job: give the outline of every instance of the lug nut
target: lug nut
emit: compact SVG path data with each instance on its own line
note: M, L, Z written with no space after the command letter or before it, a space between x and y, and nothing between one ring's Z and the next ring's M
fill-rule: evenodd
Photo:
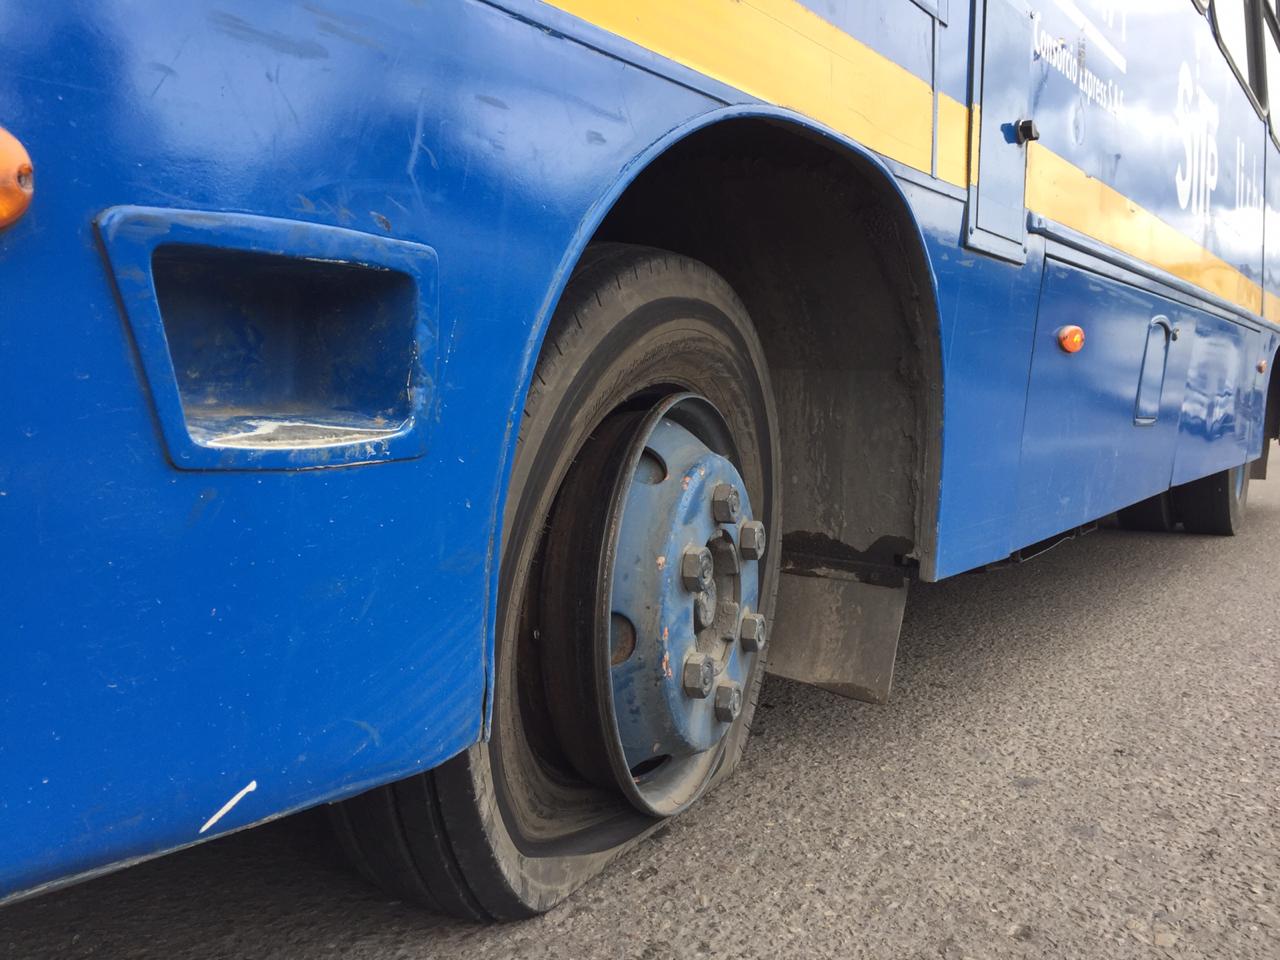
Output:
M716 688L714 702L714 712L718 721L725 723L730 723L737 718L741 711L742 701L742 691L739 684L732 682L722 683Z
M714 582L714 563L710 550L705 547L697 548L691 547L686 549L681 559L681 576L684 587L691 592L706 591Z
M712 509L715 520L720 523L734 523L739 519L740 511L740 495L737 488L730 484L722 483L715 486L712 493Z
M757 613L748 613L743 616L740 631L740 638L744 650L749 653L756 653L763 649L767 641L766 635L767 633L765 617Z
M764 556L766 544L765 528L762 522L754 520L748 520L741 524L739 532L739 549L742 556L749 560L759 560Z
M716 603L713 589L696 594L694 600L694 608L695 630L701 630L711 625L715 621Z
M685 660L682 675L682 683L683 689L687 696L697 699L706 699L710 694L714 683L715 673L715 661L705 654L693 653Z

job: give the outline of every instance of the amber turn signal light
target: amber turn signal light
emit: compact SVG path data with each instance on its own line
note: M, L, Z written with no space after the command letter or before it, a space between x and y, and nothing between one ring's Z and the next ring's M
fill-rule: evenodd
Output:
M33 167L30 157L22 143L4 128L0 126L0 229L6 228L18 220L30 206L34 190L34 178Z
M1267 369L1268 364L1266 359L1261 359L1257 361L1256 368L1259 373L1265 373Z
M1058 345L1067 353L1077 353L1083 348L1085 341L1085 333L1079 325L1067 325L1060 328L1057 332Z

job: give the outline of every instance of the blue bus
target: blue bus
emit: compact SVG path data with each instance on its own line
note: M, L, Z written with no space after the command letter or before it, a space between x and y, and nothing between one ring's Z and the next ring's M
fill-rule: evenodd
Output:
M0 0L0 531L10 560L1 582L0 898L15 899L322 803L357 868L399 896L464 918L514 918L544 911L731 773L743 752L764 669L855 698L885 701L909 585L1027 558L1114 515L1130 529L1234 535L1280 422L1274 367L1280 328L1280 138L1269 95L1280 97L1280 36L1273 0L444 0L427 3L64 0L41 9Z

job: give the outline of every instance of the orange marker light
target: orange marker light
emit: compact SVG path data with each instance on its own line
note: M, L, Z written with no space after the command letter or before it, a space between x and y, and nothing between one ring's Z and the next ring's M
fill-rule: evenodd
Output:
M0 126L0 229L6 228L18 220L26 211L30 205L34 190L33 167L30 157L22 143L4 128Z
M1058 345L1067 353L1077 353L1083 348L1085 341L1085 333L1079 325L1067 325L1060 328L1057 332Z
M1267 359L1261 359L1256 363L1256 368L1259 373L1265 373L1267 369Z

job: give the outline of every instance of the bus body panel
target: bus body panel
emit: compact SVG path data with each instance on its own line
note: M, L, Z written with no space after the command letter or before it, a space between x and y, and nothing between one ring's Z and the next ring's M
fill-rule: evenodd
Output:
M0 235L0 417L7 441L0 462L0 530L13 565L0 586L5 679L0 701L0 896L166 849L431 767L480 739L483 733L495 526L513 424L547 307L578 229L627 164L677 123L715 106L707 97L535 28L483 3L452 3L380 20L356 2L319 11L254 3L161 5L142 18L127 4L62 4L33 19L16 3L0 3L1 117L26 143L37 163L37 200L26 218ZM171 463L94 228L100 213L123 203L233 211L385 234L427 245L439 254L440 366L427 456L331 469L177 470ZM213 816L251 782L256 786L202 833Z
M1050 261L1045 269L1032 362L1019 481L1020 536L1030 542L1043 540L1169 488L1190 338L1172 335L1181 328L1194 328L1193 313L1180 305L1070 265ZM1056 331L1087 316L1089 354L1069 354L1059 347Z
M938 279L945 386L943 477L939 497L937 574L939 578L1006 557L1014 547L1019 463L1028 369L1040 283L1040 251L1034 243L1028 257L1029 266L1019 266L960 246L964 206L962 201L914 185L907 190L915 211L928 226L926 240ZM981 450L982 469L975 469L972 453Z
M0 0L0 122L26 143L37 163L37 202L21 222L0 234L0 495L0 531L15 563L0 589L6 671L0 702L0 898L178 846L429 768L483 738L492 649L496 546L506 476L525 389L565 272L622 185L663 145L727 105L775 105L881 155L910 202L936 277L944 369L943 468L931 567L938 578L974 568L1123 505L1124 500L1258 456L1275 329L1262 319L1262 162L1275 151L1194 7L1179 0L1129 23L1120 67L1105 55L1085 89L1048 61L1058 46L1096 49L1100 27L1077 25L1054 0L1035 2L1026 83L1043 141L1025 150L1027 204L1097 230L1095 255L1139 256L1173 235L1135 232L1126 197L1191 244L1192 262L1171 254L1127 287L1065 265L1053 239L1031 230L1019 255L994 257L965 245L966 206L978 151L968 136L972 5L964 0L851 5L759 0L759 6L838 46L853 77L897 77L892 89L785 87L769 95L790 71L753 46L730 50L737 72L710 70L632 31L625 4L520 0L384 8L337 0L321 8L243 2L174 4L62 3L33 18L21 3ZM157 423L147 378L94 229L99 215L119 205L234 212L390 236L430 247L438 259L439 370L424 455L325 469L178 470ZM1154 315L1176 324L1152 427L1134 424ZM902 117L902 129L799 106L870 96L926 104L927 117ZM1094 334L1073 377L1053 341L1054 324L1073 316ZM727 44L752 4L706 0L707 43ZM1099 452L1131 434L1125 469L1100 473ZM1074 183L1091 206L1082 220L1050 188ZM1185 262L1210 288L1174 294ZM1267 163L1267 223L1278 208ZM1123 80L1123 111L1103 96Z

